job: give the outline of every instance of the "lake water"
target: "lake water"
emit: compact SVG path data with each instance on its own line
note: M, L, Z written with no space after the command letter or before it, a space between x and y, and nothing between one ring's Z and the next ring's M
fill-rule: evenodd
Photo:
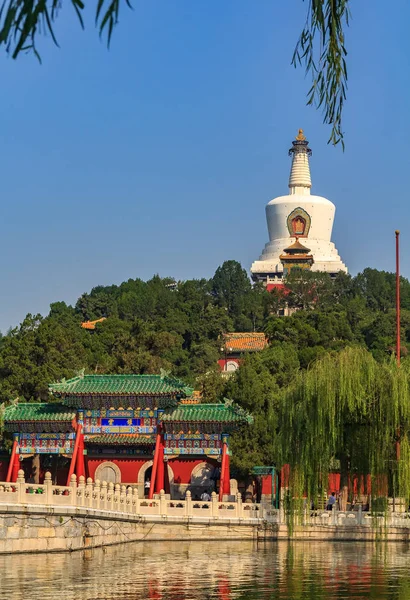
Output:
M354 543L310 543L300 542L257 545L247 542L135 543L78 553L65 554L0 556L0 600L206 600L210 599L229 600L287 600L382 599L410 600L410 546L406 544L384 544L379 546Z

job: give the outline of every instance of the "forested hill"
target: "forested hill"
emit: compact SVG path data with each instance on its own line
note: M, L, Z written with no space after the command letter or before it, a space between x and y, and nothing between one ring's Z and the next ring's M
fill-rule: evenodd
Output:
M227 392L249 409L259 393L270 398L277 388L285 385L296 369L306 367L315 357L327 351L358 343L367 346L379 361L388 356L394 344L394 275L369 269L354 278L342 274L332 283L327 275L309 273L288 282L289 293L286 298L265 291L261 284L252 286L246 271L235 261L226 261L216 272L213 278L180 282L155 276L148 282L131 279L117 286L100 286L81 296L74 307L58 302L51 305L47 317L27 315L22 324L0 338L0 401L6 401L18 396L27 399L48 399L47 385L50 381L72 376L83 367L87 372L106 373L157 373L162 368L198 387L202 387L207 399L214 399L226 385L217 375L216 362L220 355L221 333L229 331L265 331L271 343L270 348L258 355L249 357L237 376L229 382ZM402 278L402 333L404 349L410 335L410 283ZM276 310L286 302L301 309L289 318L276 317ZM80 327L82 321L104 317L108 317L91 332ZM258 380L258 390L253 389L255 373Z

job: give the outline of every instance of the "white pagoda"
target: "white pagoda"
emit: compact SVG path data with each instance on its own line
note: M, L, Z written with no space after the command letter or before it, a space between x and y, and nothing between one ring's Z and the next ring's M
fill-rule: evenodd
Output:
M332 277L340 271L347 272L347 267L342 261L335 246L331 241L331 237L335 213L335 205L324 197L311 195L311 181L309 159L312 153L308 143L301 128L288 154L293 157L289 181L289 194L271 200L266 207L266 216L270 242L266 244L259 259L252 264L251 273L254 281L262 281L269 287L282 283L284 268L282 260L284 251L295 242L299 241L308 246L313 259L310 267L312 271L328 272Z

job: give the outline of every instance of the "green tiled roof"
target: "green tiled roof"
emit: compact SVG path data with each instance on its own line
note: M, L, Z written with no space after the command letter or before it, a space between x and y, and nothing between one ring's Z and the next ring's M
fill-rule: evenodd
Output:
M85 435L85 442L88 444L111 445L155 445L155 435L129 434L104 434L98 435Z
M4 420L6 424L9 422L33 422L42 421L65 422L70 422L76 417L76 411L71 410L62 404L50 403L16 403L5 408L4 413Z
M182 404L175 408L164 411L161 416L161 420L168 422L172 422L185 423L189 422L202 423L206 422L211 423L222 423L239 424L244 423L253 424L253 417L239 407L234 405L231 401L227 400L225 403L213 404Z
M96 395L125 396L146 396L177 395L186 396L193 392L181 381L168 376L154 375L80 375L68 380L63 379L61 382L49 384L50 391L57 396Z

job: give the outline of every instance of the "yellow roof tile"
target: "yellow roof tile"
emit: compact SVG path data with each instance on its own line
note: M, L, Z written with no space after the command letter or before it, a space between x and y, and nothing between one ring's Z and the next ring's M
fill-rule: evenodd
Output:
M224 349L228 352L238 352L259 351L264 349L267 345L267 340L264 333L245 332L243 333L230 333L224 334Z

